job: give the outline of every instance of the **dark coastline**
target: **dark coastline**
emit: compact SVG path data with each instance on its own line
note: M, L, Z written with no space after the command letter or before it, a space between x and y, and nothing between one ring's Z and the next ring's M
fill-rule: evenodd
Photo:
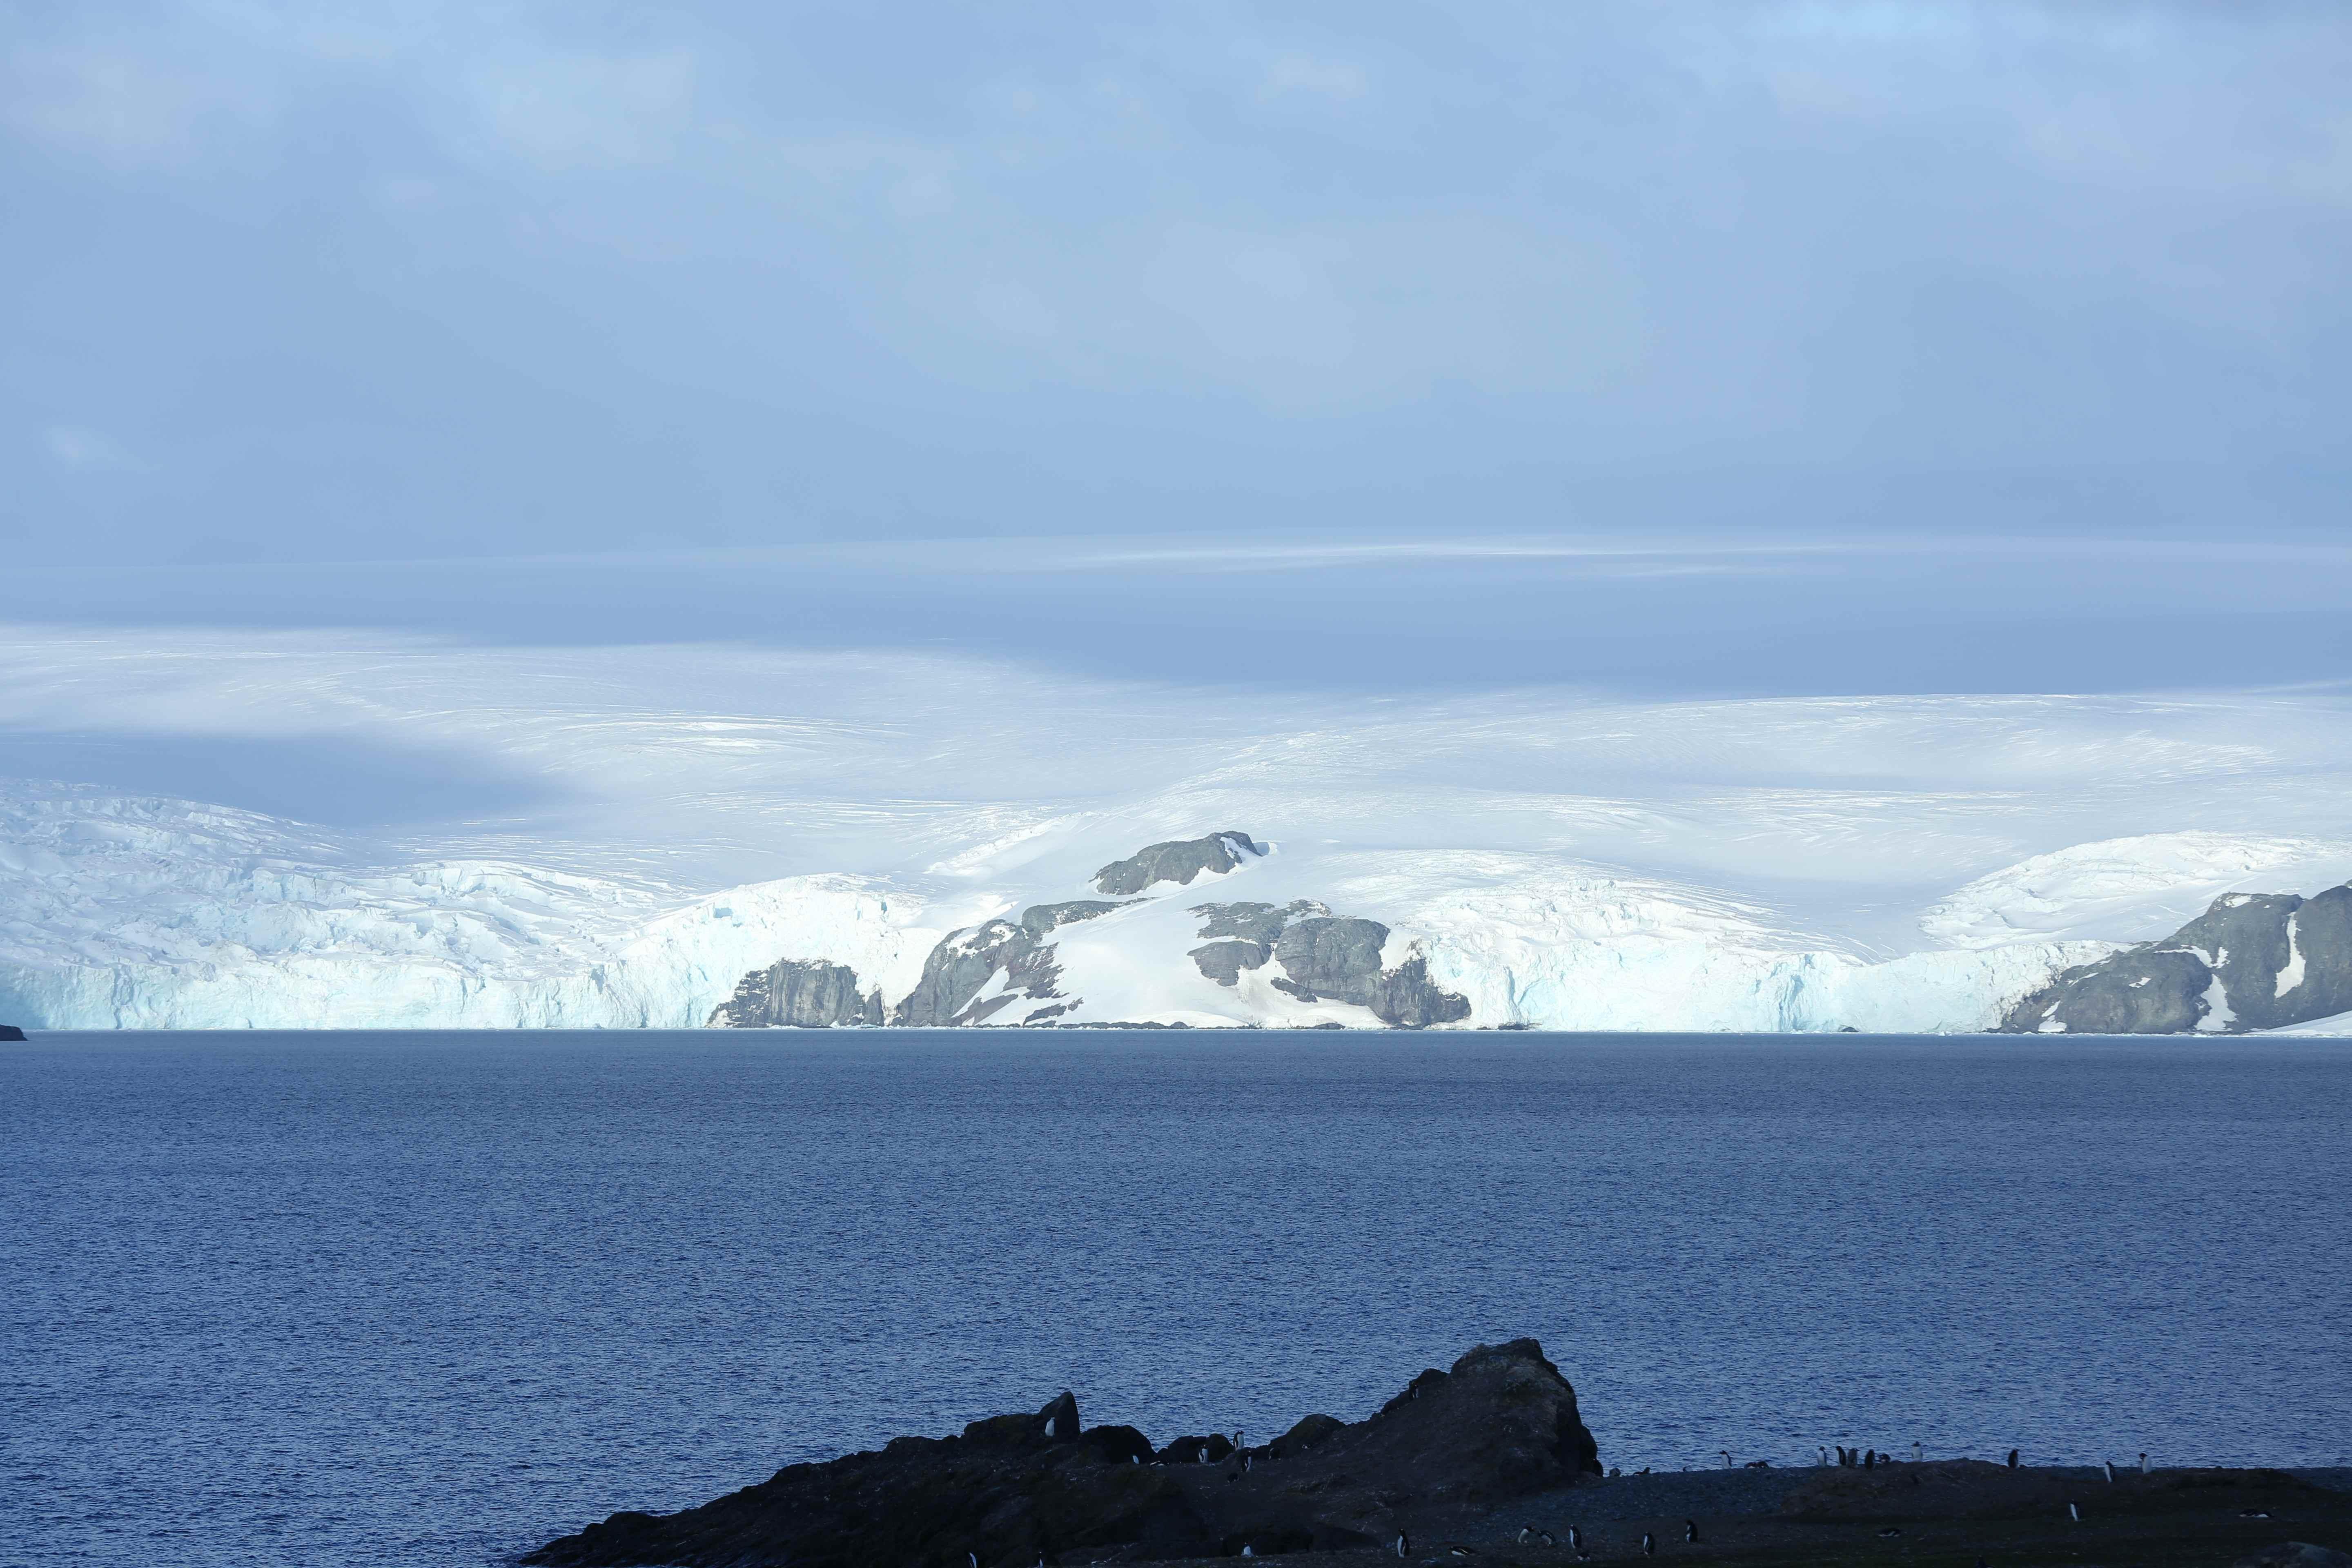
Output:
M1330 1564L1409 1561L1446 1566L1479 1557L1514 1565L1669 1557L1758 1565L1863 1563L2059 1563L2116 1556L2134 1563L2352 1568L2352 1468L2159 1468L2139 1454L2121 1467L2034 1467L2006 1459L1912 1458L1841 1447L1833 1462L1782 1468L1724 1455L1723 1468L1627 1475L1605 1465L1566 1380L1532 1339L1471 1349L1447 1373L1430 1368L1360 1423L1311 1415L1275 1439L1245 1446L1242 1434L1182 1436L1158 1447L1131 1426L1083 1426L1076 1396L1066 1391L1040 1410L974 1420L957 1437L897 1437L881 1449L785 1468L769 1480L670 1516L623 1511L523 1557L531 1568L1021 1568L1118 1563L1200 1563L1269 1556Z

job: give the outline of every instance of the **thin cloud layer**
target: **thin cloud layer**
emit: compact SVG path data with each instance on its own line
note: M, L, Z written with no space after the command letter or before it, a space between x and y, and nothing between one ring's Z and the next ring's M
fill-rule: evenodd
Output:
M0 170L20 233L5 264L16 318L0 413L25 560L378 560L757 550L879 539L1149 534L1324 539L1708 531L2282 537L2330 525L2352 344L2340 282L2352 258L2352 21L2327 6L1710 4L1641 7L932 8L919 22L815 5L699 5L621 16L555 6L96 5L22 16L1 65Z

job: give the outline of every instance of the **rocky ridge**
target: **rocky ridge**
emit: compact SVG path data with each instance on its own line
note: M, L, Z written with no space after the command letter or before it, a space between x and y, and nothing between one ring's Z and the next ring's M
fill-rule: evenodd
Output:
M1433 1515L1576 1485L1601 1474L1597 1447L1578 1410L1574 1390L1533 1339L1474 1348L1446 1371L1426 1370L1369 1419L1353 1423L1311 1415L1269 1444L1240 1447L1224 1436L1182 1436L1159 1449L1130 1426L1082 1426L1075 1395L1066 1392L1036 1412L974 1420L954 1437L897 1437L881 1449L824 1463L790 1466L761 1484L672 1516L624 1512L542 1547L523 1561L560 1568L664 1564L845 1568L880 1562L922 1568L1245 1555L1382 1547Z
M2170 936L2063 971L2051 984L2021 1000L2001 1021L2002 1032L2129 1034L2231 1033L2280 1027L2352 1012L2352 885L2332 887L2309 899L2289 894L2227 893Z

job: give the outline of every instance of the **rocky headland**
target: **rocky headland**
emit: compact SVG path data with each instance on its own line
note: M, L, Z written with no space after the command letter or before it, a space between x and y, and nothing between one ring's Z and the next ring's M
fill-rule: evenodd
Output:
M1570 1384L1532 1339L1473 1348L1447 1371L1426 1370L1362 1422L1310 1415L1268 1443L1238 1444L1241 1433L1181 1436L1158 1447L1132 1426L1084 1426L1076 1397L1066 1391L1038 1410L975 1420L955 1436L895 1438L880 1450L784 1468L768 1480L677 1514L617 1513L523 1558L545 1568L1009 1568L1121 1562L1187 1563L1292 1554L1321 1563L1550 1564L1668 1557L1747 1564L1906 1563L1927 1568L2101 1563L2250 1568L2352 1568L2352 1471L2041 1468L1966 1459L1907 1462L1858 1449L1824 1467L1775 1469L1759 1462L1674 1474L1607 1470Z
M2295 895L2229 893L2171 935L2068 970L2016 1005L2002 1022L2003 1032L2125 1034L2237 1033L2290 1026L2352 1012L2352 886L2336 886L2306 899Z

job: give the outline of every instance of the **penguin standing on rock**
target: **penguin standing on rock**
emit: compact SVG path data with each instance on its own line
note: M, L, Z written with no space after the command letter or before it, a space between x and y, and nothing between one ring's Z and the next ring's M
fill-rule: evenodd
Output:
M2102 1467L2106 1482L2111 1485L2115 1482L2115 1469L2111 1461L2103 1461Z
M2020 1465L2020 1452L2017 1448L2013 1448L2009 1451L2006 1461L2007 1467L2012 1469L2018 1468Z
M2081 1519L2078 1505L2071 1500L2068 1505L2070 1520L2079 1522Z
M1576 1552L1580 1559L1585 1553L1583 1539L1580 1529L1574 1525L1569 1527L1569 1540L1571 1549Z
M1695 1521L1686 1519L1685 1539L1687 1543L1696 1543L1699 1540L1699 1534Z
M1409 1535L1401 1531L1396 1539L1394 1549L1396 1556L1400 1559L1405 1559L1410 1552Z
M1642 1548L1644 1557L1654 1556L1655 1552L1655 1542L1654 1535L1649 1532L1644 1532L1642 1539Z
M2152 1473L2147 1454L2144 1451L2138 1455L2138 1466L2140 1473L2145 1476Z
M1829 1468L1828 1451L1826 1447L1817 1446L1817 1452L1819 1456L1819 1468Z

